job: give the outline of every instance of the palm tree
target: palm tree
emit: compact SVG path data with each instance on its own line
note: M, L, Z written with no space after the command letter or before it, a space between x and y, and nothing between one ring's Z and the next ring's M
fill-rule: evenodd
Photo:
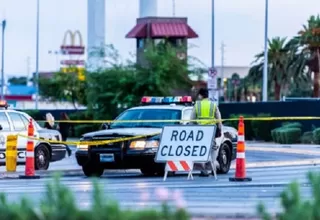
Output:
M276 37L268 41L268 78L269 84L274 86L274 100L280 100L281 92L284 88L288 87L288 85L293 76L296 75L296 69L293 64L293 61L296 55L295 45L293 41L287 41L287 38ZM264 61L264 52L255 55L256 59L254 63L249 72L248 78L256 82L262 82L262 76Z
M303 53L307 55L307 59L308 59L307 63L306 63L310 70L314 74L313 77L313 96L315 97L319 97L320 95L320 81L319 83L320 77L320 15L316 15L318 16L312 16L308 19L307 24L308 25L303 25L303 30L299 31L299 36L294 40L297 40L303 47Z

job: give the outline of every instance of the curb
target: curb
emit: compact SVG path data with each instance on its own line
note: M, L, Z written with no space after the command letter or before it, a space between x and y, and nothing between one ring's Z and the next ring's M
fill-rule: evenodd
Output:
M304 148L319 149L320 147L320 145L314 144L281 144L269 142L254 142L246 141L246 144L249 148L250 146L257 147L280 148Z

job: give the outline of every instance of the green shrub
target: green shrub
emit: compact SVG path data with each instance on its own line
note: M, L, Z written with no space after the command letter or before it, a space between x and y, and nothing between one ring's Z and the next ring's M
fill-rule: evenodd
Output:
M288 128L282 127L283 128L279 130L278 133L278 143L282 144L286 144L286 137L285 133L287 129Z
M284 127L291 128L302 128L302 124L298 122L284 122L286 123L282 123L283 128Z
M284 144L291 144L298 143L300 142L301 134L301 129L296 127L288 127L284 126L272 130L271 132L272 140L277 143Z
M232 119L239 119L240 116L242 116L244 117L245 130L245 139L248 140L252 140L254 136L253 129L252 131L251 121L247 120L247 121L245 120L246 118L250 118L254 117L253 115L245 114L240 114L234 115L236 114L231 114L229 118ZM224 125L228 126L233 127L236 129L238 129L238 125L239 121L237 120L231 120L233 121L228 121L224 122Z
M282 127L282 128L278 130L277 135L278 135L277 137L278 143L282 144L286 144L286 133L287 129L286 127Z
M281 136L281 131L285 128L281 127L280 127L273 129L271 132L272 140L277 143L280 143L282 139Z
M277 142L276 137L276 133L277 129L280 129L278 128L274 128L276 129L272 129L270 133L271 133L271 137L273 142Z
M142 210L136 209L129 210L121 209L117 203L109 199L104 198L104 192L101 190L96 181L93 182L93 194L92 205L89 210L82 210L77 207L76 201L77 201L72 192L64 185L60 183L59 178L54 178L56 179L47 185L47 190L40 201L40 205L35 206L32 202L26 199L22 199L19 203L15 203L9 202L4 194L1 194L0 199L0 219L7 220L5 219L20 220L43 220L47 219L54 220L103 220L107 219L128 220L147 220L151 219L156 220L185 220L190 219L190 217L184 208L172 207L164 203L161 210L147 209Z
M274 217L273 214L269 214L264 206L261 202L258 206L257 209L259 217L264 220L274 220L272 219L281 220L320 220L320 213L319 209L320 205L320 174L312 173L308 172L308 178L311 185L312 191L312 199L308 200L304 200L305 196L301 194L299 185L300 186L298 182L294 182L289 185L285 191L281 193L281 212Z
M312 144L313 142L313 132L311 131L307 131L306 133L305 131L301 137L301 143L308 144Z
M320 128L318 128L314 130L313 133L313 140L315 144L320 144Z
M251 125L255 139L260 140L266 141L270 141L272 139L271 136L271 132L270 132L273 126L273 121L259 120L252 120L251 123ZM260 117L271 117L271 114L263 113L261 113L257 115L258 119Z
M283 135L284 139L284 144L291 144L300 143L301 134L301 130L300 128L292 127L288 127L286 128L282 131L284 136Z

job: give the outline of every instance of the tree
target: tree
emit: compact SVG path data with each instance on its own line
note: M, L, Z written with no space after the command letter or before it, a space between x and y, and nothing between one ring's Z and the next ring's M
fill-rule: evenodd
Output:
M8 82L12 85L27 85L27 77L12 77L8 79Z
M58 72L54 73L53 77L49 78L39 78L39 88L40 96L45 99L49 101L67 101L72 102L76 110L78 104L86 104L86 88L87 84L86 81L80 81L76 73L66 73Z
M297 53L297 46L293 40L287 41L287 38L276 37L268 41L268 78L269 84L274 86L274 100L280 100L281 92L282 91L287 89L292 81L294 76L299 75L303 69L300 67L304 65L303 65L301 60L298 66L297 60L302 58ZM263 68L264 64L264 53L262 52L256 55L255 65L250 69L248 79L257 82L262 81Z
M139 104L142 96L168 96L172 95L174 90L181 89L191 91L192 86L192 82L189 77L192 73L188 68L187 60L181 60L177 57L176 50L167 44L161 44L155 47L150 45L145 51L145 56L146 62L140 65L132 62L121 63L117 51L111 47L107 48L105 54L114 54L108 58L108 66L97 71L88 74L88 106L90 111L94 112L96 118L114 117L125 108L135 106Z
M313 81L313 96L315 97L319 97L320 95L320 81L319 83L320 77L320 15L316 15L318 16L311 16L307 22L307 25L303 25L303 30L299 31L299 36L294 39L299 42L303 47L303 52L307 57L308 61L306 63L310 70L314 74Z
M192 82L190 79L190 75L194 73L188 69L187 59L179 59L177 56L177 51L185 48L173 48L170 44L166 44L166 42L162 42L164 43L160 43L155 47L151 45L147 48L144 55L146 59L147 63L146 65L136 65L137 75L136 73L137 83L135 87L136 94L147 95L171 95L177 89L190 91L192 87Z

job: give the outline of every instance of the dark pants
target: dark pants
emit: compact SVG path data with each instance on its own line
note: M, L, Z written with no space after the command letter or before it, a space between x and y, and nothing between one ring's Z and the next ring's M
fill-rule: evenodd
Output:
M72 151L68 145L66 143L66 151L67 149L69 156ZM67 141L67 136L63 135L62 136L62 141L65 142Z

